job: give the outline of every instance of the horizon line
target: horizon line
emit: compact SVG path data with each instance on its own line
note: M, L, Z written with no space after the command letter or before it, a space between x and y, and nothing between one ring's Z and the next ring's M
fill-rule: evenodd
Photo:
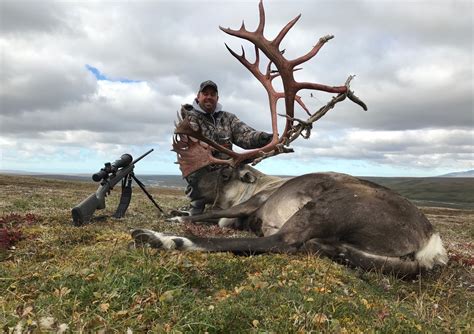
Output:
M39 176L43 175L58 176L76 176L85 177L89 176L92 177L92 173L79 172L75 173L67 172L39 172L20 170L8 170L0 169L0 174L14 175L27 176ZM352 175L357 177L387 178L440 178L444 177L449 178L474 178L474 169L470 170L456 172L452 172L440 175L430 176L388 176L366 175ZM137 173L138 175L143 176L182 176L179 174L169 174L147 173ZM304 174L291 175L283 174L268 174L268 175L284 177L294 177L299 176ZM471 174L464 176L452 176L455 174ZM322 173L332 172L330 171L319 171ZM351 175L347 173L340 173L345 174Z

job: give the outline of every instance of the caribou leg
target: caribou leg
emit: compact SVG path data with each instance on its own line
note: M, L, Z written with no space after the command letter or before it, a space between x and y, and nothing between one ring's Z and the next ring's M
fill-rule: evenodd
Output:
M282 253L292 253L300 250L306 241L314 238L314 228L308 228L308 220L301 220L301 217L310 215L313 211L313 206L306 204L283 225L282 230L272 235L256 238L220 238L188 236L187 237L157 232L145 229L135 229L131 231L131 234L137 244L147 244L154 248L159 248L168 250L173 249L188 251L231 252L237 254ZM259 208L263 198L266 200L268 193L263 192L254 196L245 202L231 208L207 213L201 215L184 217L178 217L180 221L189 222L195 222L210 218L237 217L246 217L254 212ZM313 231L309 234L305 232Z
M207 222L212 220L219 219L219 226L224 227L228 226L237 221L238 220L231 220L228 218L237 218L242 219L248 217L258 210L261 206L274 191L275 189L263 190L249 199L248 200L227 209L215 210L192 216L179 216L171 218L170 221L185 223L192 223Z
M342 243L329 244L325 241L320 239L311 239L304 243L300 250L312 253L316 253L330 258L338 262L354 267L358 267L368 271L373 270L381 271L386 274L392 274L404 276L409 276L417 274L421 272L423 268L420 266L419 262L413 259L406 258L382 256L368 253L348 245L340 244Z
M281 235L276 234L271 236L258 238L257 237L243 238L213 238L190 236L186 237L157 232L145 229L135 229L130 232L134 240L137 245L146 244L153 248L168 250L198 251L217 252L231 252L235 254L246 255L265 253L292 253L297 251L297 248L282 242Z

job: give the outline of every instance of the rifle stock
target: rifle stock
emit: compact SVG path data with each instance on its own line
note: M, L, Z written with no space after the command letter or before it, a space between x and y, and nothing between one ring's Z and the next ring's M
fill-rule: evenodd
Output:
M92 194L72 209L73 224L76 226L80 226L90 221L95 210L102 208L105 208L105 197L103 201L102 201L97 197L96 193L92 193Z

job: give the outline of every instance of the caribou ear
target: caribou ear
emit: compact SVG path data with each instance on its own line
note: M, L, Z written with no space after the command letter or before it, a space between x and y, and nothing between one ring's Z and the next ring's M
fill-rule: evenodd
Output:
M255 182L257 178L256 177L252 172L243 170L244 171L240 171L239 174L240 180L245 183L253 183Z

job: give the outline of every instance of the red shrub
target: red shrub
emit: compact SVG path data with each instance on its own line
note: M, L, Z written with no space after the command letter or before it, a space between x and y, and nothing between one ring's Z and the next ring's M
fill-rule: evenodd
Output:
M23 226L38 223L39 217L36 215L30 213L23 215L13 213L0 217L0 250L5 250L9 248L24 238L21 229Z

